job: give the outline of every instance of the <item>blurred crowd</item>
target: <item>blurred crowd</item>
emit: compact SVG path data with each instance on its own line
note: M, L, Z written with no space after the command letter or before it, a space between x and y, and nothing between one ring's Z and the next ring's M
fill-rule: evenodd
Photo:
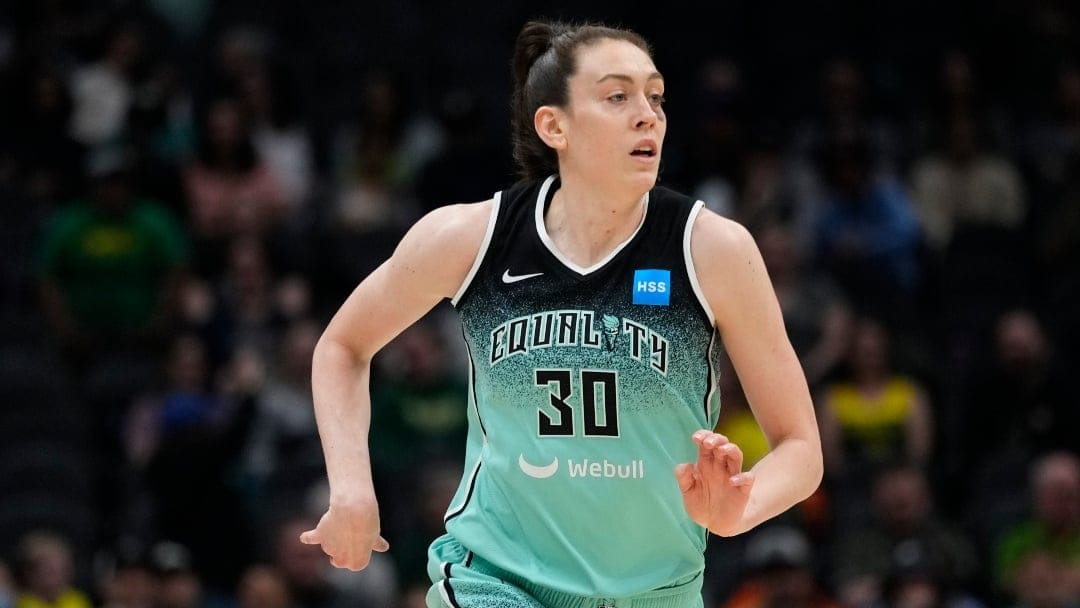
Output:
M425 554L461 475L466 418L464 354L453 311L442 305L387 347L374 362L371 455L389 551L360 573L331 569L320 549L297 542L326 506L327 491L310 390L311 353L327 319L355 285L383 260L412 221L441 204L483 200L514 181L508 151L506 74L511 40L532 9L517 1L462 17L426 3L303 3L190 0L25 0L0 7L0 548L0 608L419 608L426 591ZM680 38L679 27L714 27L673 5L669 24L616 13L657 43L658 64L668 77L670 128L660 180L749 227L759 244L815 398L826 456L826 481L812 498L758 531L708 543L708 608L1076 608L1080 603L1080 405L1074 388L1080 357L1080 20L1068 2L1003 0L976 10L927 3L829 4L849 17L833 23L796 3L772 13L730 2L707 10L732 33L744 23L766 43L788 40L763 58L750 35ZM723 404L718 429L744 448L749 466L769 450L729 364L720 377ZM868 26L859 43L811 44L806 28L834 37L853 24ZM561 16L606 18L609 2L584 2Z

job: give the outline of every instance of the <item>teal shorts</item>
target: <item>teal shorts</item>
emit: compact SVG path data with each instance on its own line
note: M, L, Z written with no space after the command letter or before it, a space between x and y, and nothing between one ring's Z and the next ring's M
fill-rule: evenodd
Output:
M433 583L427 594L427 608L703 608L701 573L685 581L679 581L675 585L626 598L583 597L559 592L530 582L495 566L466 549L453 536L443 535L432 544L429 550L428 573Z

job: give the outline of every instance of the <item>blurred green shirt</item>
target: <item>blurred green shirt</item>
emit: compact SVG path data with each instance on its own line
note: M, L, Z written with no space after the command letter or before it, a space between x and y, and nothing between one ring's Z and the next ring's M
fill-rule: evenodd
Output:
M150 200L134 199L124 214L113 216L105 214L88 201L77 201L60 210L45 229L40 250L40 273L58 282L72 314L79 321L97 329L135 329L149 321L160 304L162 283L170 272L180 267L188 255L187 238L180 224L164 206Z

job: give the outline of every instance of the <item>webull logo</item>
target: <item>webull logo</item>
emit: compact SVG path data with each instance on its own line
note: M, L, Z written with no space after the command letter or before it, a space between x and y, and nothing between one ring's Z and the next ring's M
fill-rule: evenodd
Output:
M597 460L587 459L576 461L572 459L565 459L565 470L570 478L613 479L645 479L645 467L643 459L638 459L622 464L612 462L606 459ZM525 459L524 454L519 454L518 464L523 473L535 479L545 479L554 476L560 468L560 463L557 457L549 463L542 465L534 465Z

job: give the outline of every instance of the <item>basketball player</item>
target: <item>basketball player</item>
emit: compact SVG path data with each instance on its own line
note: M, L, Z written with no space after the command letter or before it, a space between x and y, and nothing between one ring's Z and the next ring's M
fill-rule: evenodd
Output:
M361 283L332 320L315 352L313 389L331 488L330 509L302 542L320 544L336 567L363 569L372 550L385 551L367 453L369 364L376 351L445 297L459 310L471 363L465 475L446 515L447 533L431 546L429 607L599 608L693 608L702 606L703 552L708 534L737 535L790 508L817 488L822 474L820 443L806 382L784 331L780 311L756 246L745 229L704 209L702 203L655 185L665 134L664 83L645 41L632 32L601 27L531 22L520 33L515 47L514 153L524 180L484 202L445 207L429 213L408 232L391 258ZM746 473L739 448L713 431L718 409L715 356L724 344L773 450Z

